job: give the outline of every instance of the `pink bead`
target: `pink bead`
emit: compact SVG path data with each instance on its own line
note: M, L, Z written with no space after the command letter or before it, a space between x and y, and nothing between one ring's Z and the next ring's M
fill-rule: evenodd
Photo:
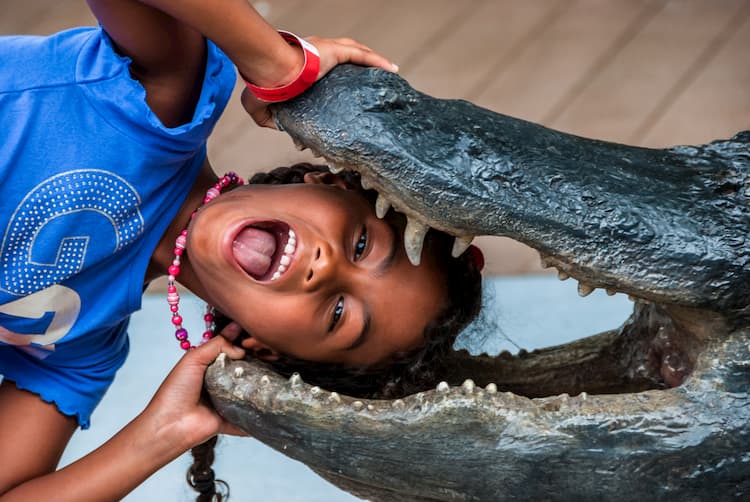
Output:
M175 336L180 343L180 347L185 350L193 348L189 342L187 330L182 327L183 320L179 313L179 296L175 283L176 277L180 272L180 257L185 251L188 232L186 227L180 233L175 242L173 254L174 258L172 265L168 269L168 277L167 300L170 305L170 310L173 314L171 321L176 327ZM244 181L232 171L219 178L216 184L207 190L203 200L204 204L209 202L220 195L223 189L233 184L243 185ZM208 305L204 318L207 330L202 333L201 344L214 336L211 326L214 320L213 308ZM198 209L191 213L191 219L196 216Z

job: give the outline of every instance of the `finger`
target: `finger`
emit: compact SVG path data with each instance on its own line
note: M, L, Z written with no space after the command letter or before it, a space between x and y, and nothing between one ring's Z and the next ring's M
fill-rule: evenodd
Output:
M364 66L379 67L388 71L395 72L399 69L397 65L378 53L370 50L364 50L356 47L344 46L342 49L344 60L339 60L339 63L348 62Z
M305 38L312 44L319 48L323 45L330 44L345 46L359 49L370 52L375 52L370 47L356 40L350 38L346 38L325 39L320 37L314 36Z
M234 436L247 437L251 437L251 435L238 427L232 424L225 420L223 420L219 427L219 434L225 434Z
M246 111L259 126L273 129L277 129L273 116L268 106L268 103L258 100L246 87L241 94L241 102Z
M251 116L258 126L269 128L272 129L277 129L275 121L273 115L268 107L251 114Z
M236 322L232 321L223 328L219 334L220 335L231 342L234 342L237 338L242 332L242 327Z
M356 48L364 51L371 52L376 52L368 46L350 38L336 38L338 39L333 39L336 43L350 47Z
M189 351L187 355L191 357L192 361L203 366L207 366L213 362L222 352L232 359L239 359L245 356L245 350L232 344L226 339L220 336L213 338L206 343L196 348Z
M362 48L358 46L338 43L329 40L326 49L333 58L335 62L334 64L351 63L366 66L379 67L389 71L397 72L398 66L391 62L386 58L380 54L368 48Z

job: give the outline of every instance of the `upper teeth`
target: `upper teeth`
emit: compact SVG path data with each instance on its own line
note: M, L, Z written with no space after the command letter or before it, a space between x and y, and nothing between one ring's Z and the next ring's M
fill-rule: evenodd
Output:
M273 274L271 279L272 281L278 279L287 269L292 260L292 256L296 249L296 233L291 229L288 230L288 239L279 262L278 268Z

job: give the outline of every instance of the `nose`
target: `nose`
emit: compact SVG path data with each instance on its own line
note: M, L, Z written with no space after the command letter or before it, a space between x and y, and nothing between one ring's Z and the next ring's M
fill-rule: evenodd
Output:
M313 251L309 268L305 278L305 284L308 289L313 290L320 288L323 285L331 282L335 274L335 257L332 248L326 243L321 243L315 247Z

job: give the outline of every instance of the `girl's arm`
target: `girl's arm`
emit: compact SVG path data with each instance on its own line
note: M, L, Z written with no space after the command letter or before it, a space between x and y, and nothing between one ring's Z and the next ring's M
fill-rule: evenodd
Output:
M288 44L254 9L247 0L143 0L88 0L91 9L123 54L133 59L132 74L146 87L148 104L166 125L177 125L190 119L201 88L206 51L204 37L212 40L229 56L244 78L262 87L277 87L288 83L294 79L302 67L303 57L301 50ZM395 66L386 59L363 45L349 39L330 39L316 38L314 42L320 52L321 62L318 79L336 65L346 62L394 70Z
M219 336L202 346L186 353L167 378L145 410L110 440L93 452L61 470L45 474L54 468L75 426L75 422L38 398L4 382L0 394L0 437L5 442L0 451L0 498L3 502L32 500L79 501L116 500L122 498L157 470L190 448L219 433L240 433L199 400L205 368L222 352L234 359L242 357L245 352ZM28 469L21 478L17 477L21 468ZM11 472L16 479L11 478L7 471Z

